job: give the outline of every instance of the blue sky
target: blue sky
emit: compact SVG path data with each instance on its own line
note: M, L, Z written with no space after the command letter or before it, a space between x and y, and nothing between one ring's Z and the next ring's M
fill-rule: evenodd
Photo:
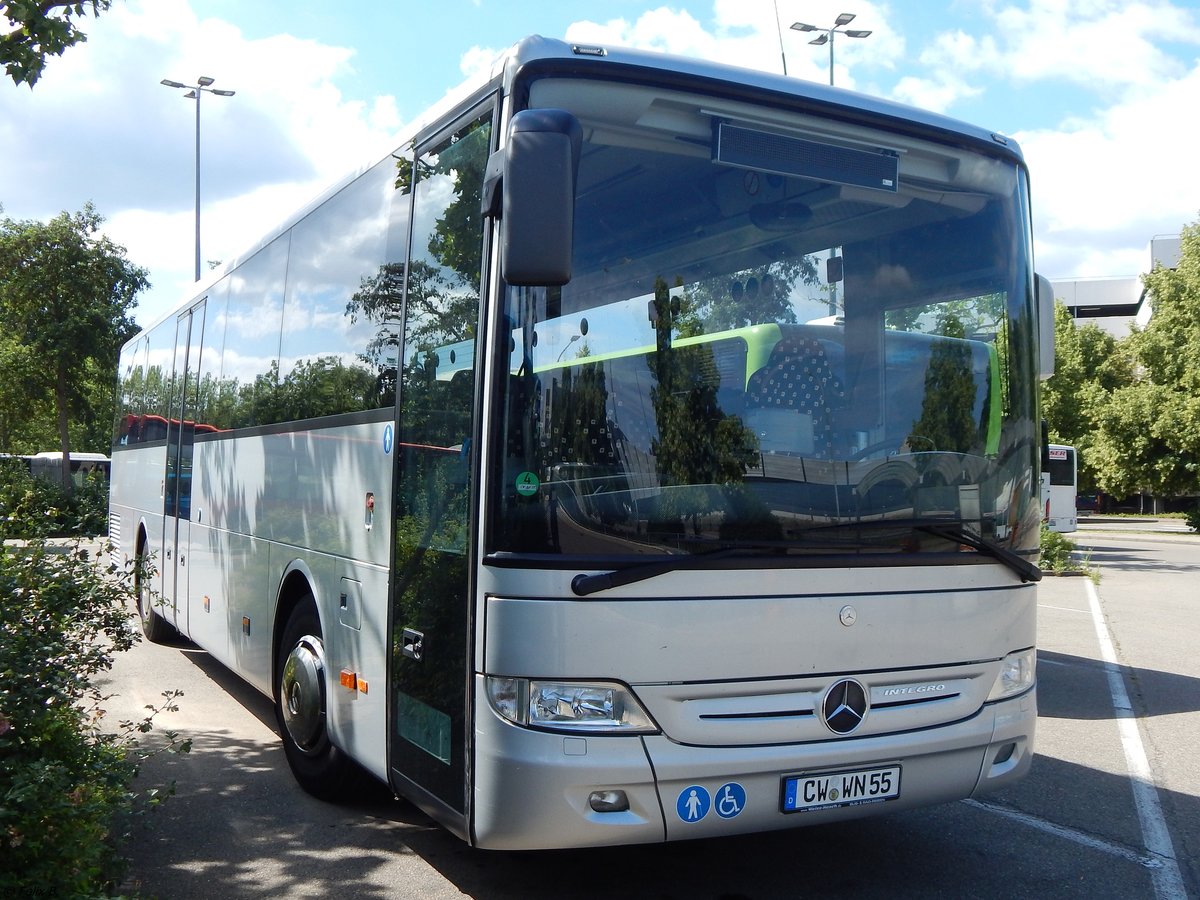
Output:
M34 90L0 82L0 206L11 219L46 219L91 200L107 220L106 231L149 271L153 287L138 304L137 319L145 325L184 298L193 276L194 105L158 82L211 76L235 97L204 97L202 109L202 254L205 259L230 259L346 173L389 152L405 123L526 33L639 47L772 70L805 80L828 81L829 52L787 27L796 20L827 27L841 11L857 14L852 27L873 31L866 40L836 39L836 85L930 109L1013 136L1021 143L1032 172L1037 268L1051 278L1133 276L1146 270L1148 240L1200 220L1200 179L1195 176L1200 121L1200 3L1102 0L871 0L688 0L668 4L638 0L558 0L552 3L482 0L312 2L301 0L117 0L110 12L85 24L90 40L52 61Z

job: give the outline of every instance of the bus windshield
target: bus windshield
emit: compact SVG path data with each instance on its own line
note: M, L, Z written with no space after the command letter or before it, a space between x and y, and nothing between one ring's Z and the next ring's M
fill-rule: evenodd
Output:
M1036 547L1039 512L1032 487L1037 461L1034 360L1010 350L1012 334L1032 328L1025 180L1017 164L976 151L723 99L645 86L544 78L531 84L530 105L566 108L580 120L585 135L577 186L572 279L564 287L508 287L505 296L507 366L499 366L502 426L493 433L503 468L493 476L489 552L613 558L744 549L784 554L856 554L959 550L944 524L1014 551Z

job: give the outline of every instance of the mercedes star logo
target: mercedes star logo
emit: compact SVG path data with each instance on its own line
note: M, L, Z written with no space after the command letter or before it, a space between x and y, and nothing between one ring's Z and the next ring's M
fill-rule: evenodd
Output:
M826 726L836 734L843 735L853 732L863 721L868 709L868 696L866 690L858 681L851 679L843 679L830 687L825 696L822 706L822 713Z

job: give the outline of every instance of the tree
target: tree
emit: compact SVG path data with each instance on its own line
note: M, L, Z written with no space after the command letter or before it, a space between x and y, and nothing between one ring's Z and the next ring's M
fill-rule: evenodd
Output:
M47 402L31 402L31 396L37 393L34 387L39 361L30 349L7 334L0 333L0 398L0 452L12 454L32 454L52 445L54 435L52 410Z
M804 256L797 259L783 259L740 274L732 283L726 275L689 285L688 294L695 308L697 319L705 321L704 329L710 332L763 323L794 323L798 319L791 302L793 289L797 282L812 285L818 284L817 267L812 256Z
M8 32L0 36L0 60L5 66L6 73L16 85L27 84L32 88L42 75L47 57L61 55L66 48L87 40L87 36L77 27L76 20L85 17L89 8L94 18L110 8L112 0L0 0L0 8L8 21Z
M1119 496L1141 489L1164 495L1196 492L1200 487L1200 222L1184 228L1181 235L1181 258L1175 270L1158 265L1143 279L1154 310L1148 325L1125 339L1134 365L1132 382L1106 395L1092 388L1091 406L1099 426L1093 456L1099 462L1098 487Z
M49 222L0 220L0 332L23 349L26 359L35 359L37 364L24 370L29 409L49 397L53 401L57 434L62 452L64 485L71 479L66 455L71 447L70 420L87 422L111 414L111 407L98 403L93 384L99 378L108 385L105 397L115 390L113 379L120 345L137 331L129 315L137 294L148 285L146 272L125 259L125 249L98 233L103 220L90 203L73 216L65 212Z
M920 418L913 422L910 440L922 439L913 449L935 448L942 451L968 453L977 442L984 423L973 420L972 411L976 390L975 378L972 369L972 350L965 341L966 333L960 318L952 312L947 312L938 323L937 333L953 340L940 340L932 347L924 384L924 395Z
M1079 487L1086 492L1098 487L1099 460L1095 453L1097 436L1101 431L1099 420L1110 403L1113 392L1133 384L1133 368L1129 348L1093 322L1078 326L1065 304L1055 301L1055 373L1042 386L1042 414L1047 422L1051 441L1074 446L1079 451Z
M672 297L665 281L657 279L653 304L657 351L647 361L655 381L650 391L658 433L651 441L651 453L656 457L663 486L670 488L659 501L663 519L656 527L684 526L683 514L695 518L712 495L706 485L741 483L747 469L759 460L756 435L738 417L725 412L717 401L717 386L707 374L715 370L711 347L705 345L678 347L671 346L674 335L696 333L693 303L689 298ZM597 411L602 421L605 405L602 397Z

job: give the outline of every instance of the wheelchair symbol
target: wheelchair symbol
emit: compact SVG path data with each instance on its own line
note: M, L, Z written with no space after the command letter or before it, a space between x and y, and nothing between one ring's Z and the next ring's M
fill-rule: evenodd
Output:
M730 819L740 814L746 806L746 796L744 788L738 783L730 782L720 787L716 792L715 809L720 818Z

